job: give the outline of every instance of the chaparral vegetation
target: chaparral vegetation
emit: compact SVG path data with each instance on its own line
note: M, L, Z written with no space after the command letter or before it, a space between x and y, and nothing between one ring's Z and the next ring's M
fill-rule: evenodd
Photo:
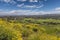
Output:
M42 19L38 18L40 19L30 18L16 18L18 19L10 17L9 18L5 17L7 18L0 18L0 40L60 40L60 20L58 19Z

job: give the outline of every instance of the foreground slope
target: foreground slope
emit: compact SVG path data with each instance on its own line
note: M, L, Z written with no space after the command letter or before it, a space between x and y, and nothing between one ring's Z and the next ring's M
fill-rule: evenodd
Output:
M60 40L60 20L56 19L45 19L37 18L37 19L29 17L30 18L23 17L25 18L16 18L15 20L15 17L7 17L3 18L0 18L0 40Z

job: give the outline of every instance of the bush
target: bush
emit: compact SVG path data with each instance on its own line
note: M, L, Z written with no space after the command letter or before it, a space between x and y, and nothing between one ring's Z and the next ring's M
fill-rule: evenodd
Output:
M11 28L11 29L4 26L1 26L0 24L0 40L22 40L20 32L17 31Z

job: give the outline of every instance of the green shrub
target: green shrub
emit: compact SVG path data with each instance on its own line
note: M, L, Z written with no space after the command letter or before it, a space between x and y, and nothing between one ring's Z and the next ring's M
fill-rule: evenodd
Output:
M6 26L0 26L0 40L22 40L21 35L19 32L13 29L5 27Z

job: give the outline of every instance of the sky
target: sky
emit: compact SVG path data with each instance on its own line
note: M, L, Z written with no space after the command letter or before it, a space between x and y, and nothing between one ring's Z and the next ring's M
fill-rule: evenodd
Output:
M0 15L35 15L48 14L60 14L60 0L0 0Z

